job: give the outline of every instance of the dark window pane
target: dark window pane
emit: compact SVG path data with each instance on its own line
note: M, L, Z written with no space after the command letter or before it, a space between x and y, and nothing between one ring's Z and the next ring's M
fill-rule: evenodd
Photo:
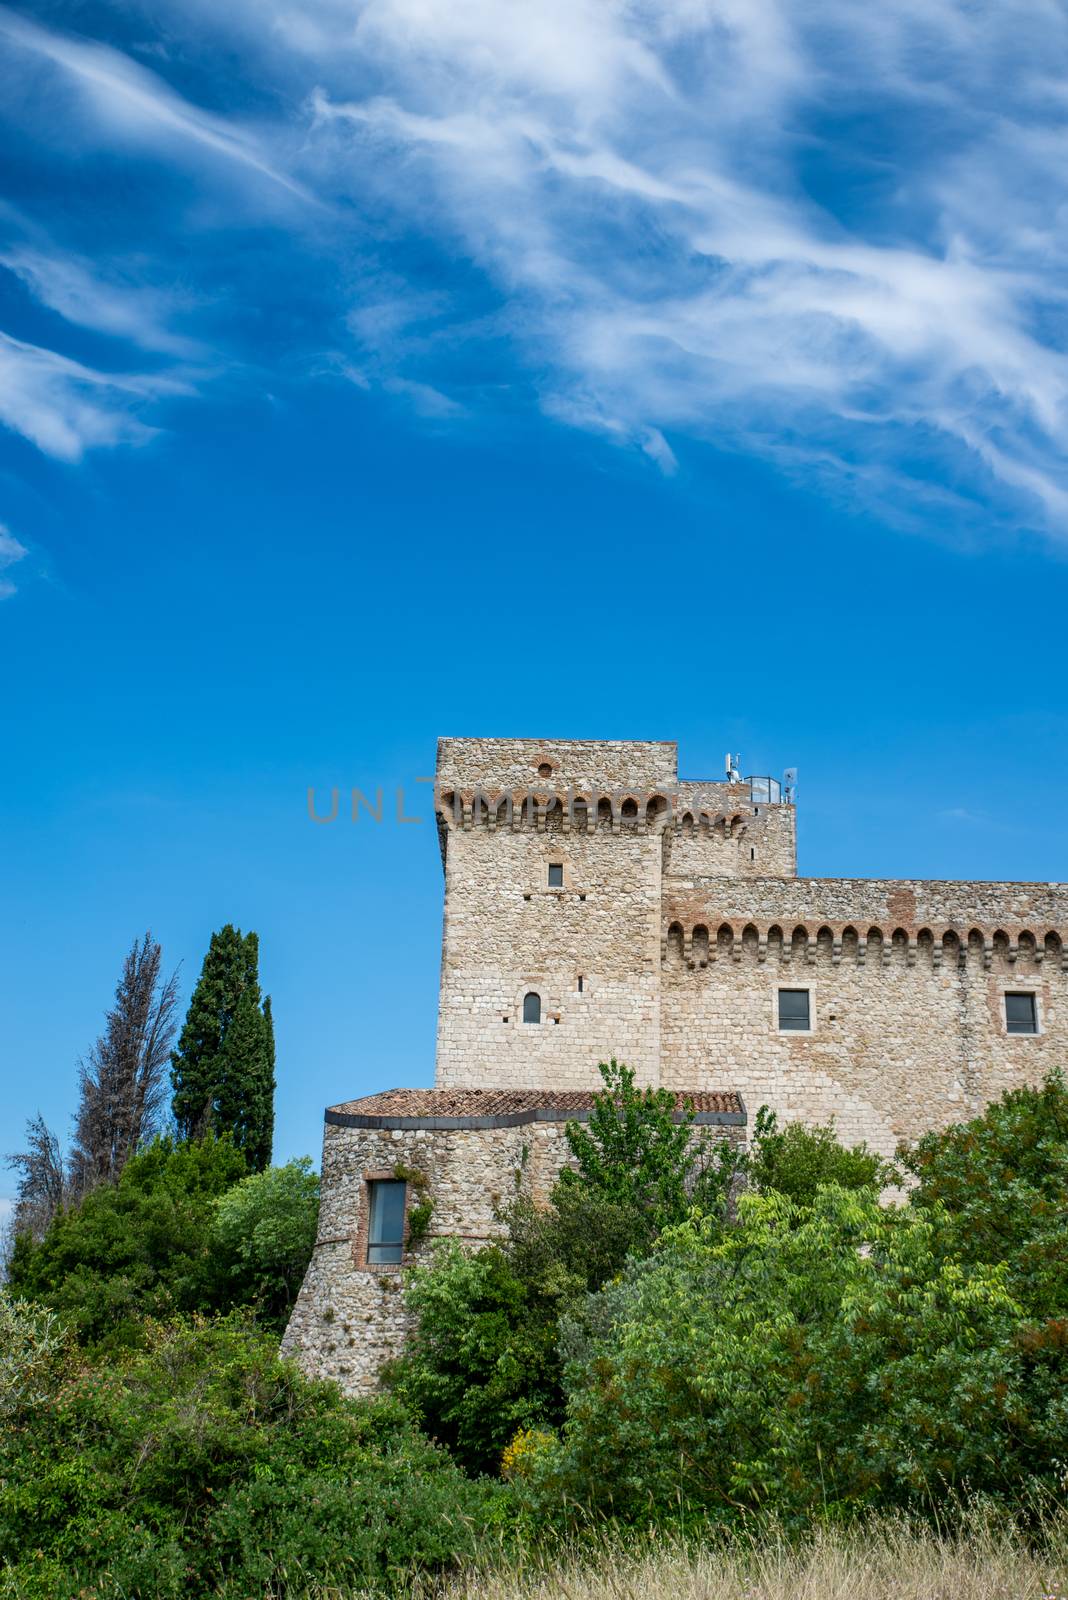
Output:
M402 1260L404 1231L406 1185L404 1181L383 1180L370 1183L370 1207L367 1260L369 1264L381 1264L398 1263Z
M778 1009L779 1029L785 1031L808 1031L810 1024L809 993L808 989L779 989L778 994Z
M1037 1034L1037 1015L1035 997L1032 993L1008 993L1005 997L1007 1032L1018 1034Z
M523 1008L523 1023L540 1023L541 1017L541 1004L540 997L537 993L531 992L524 997Z
M563 865L560 863L550 863L548 867L548 886L553 887L563 887Z

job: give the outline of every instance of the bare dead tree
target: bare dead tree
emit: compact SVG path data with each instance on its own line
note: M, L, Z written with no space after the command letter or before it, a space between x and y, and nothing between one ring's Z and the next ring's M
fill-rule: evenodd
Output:
M79 1068L80 1098L69 1165L69 1184L75 1198L79 1198L98 1184L116 1180L130 1156L157 1130L166 1098L170 1050L177 1024L177 974L161 981L161 947L147 932L127 953L116 989L115 1006L107 1013L104 1030Z
M36 1240L43 1236L54 1216L67 1197L68 1190L66 1173L58 1138L48 1127L39 1112L27 1125L27 1148L24 1152L8 1156L6 1163L20 1173L13 1217L13 1233L30 1233Z

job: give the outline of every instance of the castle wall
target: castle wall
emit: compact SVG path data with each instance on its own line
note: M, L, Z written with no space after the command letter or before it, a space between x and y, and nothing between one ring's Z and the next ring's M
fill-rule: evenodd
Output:
M674 743L444 739L439 742L436 800L445 888L436 1090L392 1091L327 1112L319 1241L283 1344L310 1372L336 1378L350 1392L367 1392L407 1332L399 1267L366 1266L367 1182L405 1167L420 1171L434 1204L429 1235L407 1258L417 1261L439 1234L476 1246L494 1233L496 1208L518 1191L545 1197L566 1155L564 1121L590 1103L599 1061L615 1056L633 1066L640 1081L703 1097L705 1116L741 1139L745 1118L737 1090L751 1111L766 1103L783 1118L834 1124L845 1142L864 1140L889 1156L899 1141L973 1115L1008 1088L1037 1081L1068 1054L1068 884L796 878L795 807L762 803L760 782L678 782ZM812 1026L805 1032L780 1031L776 1000L781 987L809 990ZM1033 994L1039 1022L1036 1035L1007 1032L1005 993ZM526 993L541 996L541 1021L522 1021ZM561 884L549 883L551 864L562 868Z
M440 789L472 790L478 784L498 790L523 790L548 786L560 791L570 785L579 789L654 789L677 782L677 744L673 741L598 741L444 737L437 742L437 779ZM552 771L542 778L538 770L547 764Z
M862 1138L889 1155L900 1139L912 1140L928 1129L974 1115L1006 1089L1037 1080L1065 1054L1068 1043L1068 977L1063 930L1068 929L1068 885L802 879L741 884L700 879L666 885L661 1008L662 1076L673 1088L698 1090L712 1081L738 1088L752 1111L767 1102L783 1117L834 1124L848 1143ZM776 1005L779 986L810 989L813 1032L779 1032ZM1040 1032L1011 1036L1005 1028L1005 992L1034 992Z
M367 1393L375 1389L382 1364L399 1353L410 1324L402 1297L403 1272L397 1267L369 1267L364 1263L368 1203L367 1174L391 1174L398 1166L423 1173L434 1208L429 1233L407 1253L404 1266L413 1265L428 1252L434 1239L448 1234L475 1249L495 1234L494 1209L520 1190L544 1191L545 1147L559 1142L554 1126L460 1130L347 1128L327 1124L324 1131L321 1210L316 1248L283 1340L283 1353L296 1358L308 1376L335 1378L348 1393ZM532 1154L524 1165L524 1147Z
M795 808L791 805L751 805L747 795L744 809L722 809L719 803L704 813L690 811L682 800L676 800L674 818L664 828L663 870L666 892L671 878L686 880L697 877L734 877L748 879L772 876L793 877L796 873Z
M668 743L442 739L438 749L437 802L446 883L436 1073L438 1087L507 1086L582 1087L596 1083L596 1064L613 1056L626 1060L643 1083L660 1083L660 953L665 872L695 882L697 875L744 875L794 871L794 807L753 805L749 783L677 782L675 745ZM541 1022L523 1022L523 996L531 991L541 997ZM563 884L550 884L549 866L562 868Z

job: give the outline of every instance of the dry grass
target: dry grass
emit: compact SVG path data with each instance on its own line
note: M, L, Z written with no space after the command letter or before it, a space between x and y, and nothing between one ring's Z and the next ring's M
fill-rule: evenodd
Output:
M1048 1600L1068 1597L1068 1527L1053 1525L1038 1551L1013 1533L981 1519L971 1519L961 1532L940 1536L891 1522L853 1532L825 1530L800 1543L774 1538L746 1547L690 1549L661 1539L629 1552L607 1548L598 1556L520 1572L482 1571L425 1594L439 1600Z

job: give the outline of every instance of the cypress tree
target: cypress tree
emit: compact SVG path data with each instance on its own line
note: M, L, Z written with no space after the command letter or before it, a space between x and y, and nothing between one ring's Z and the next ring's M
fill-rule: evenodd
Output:
M213 935L176 1050L172 1055L173 1111L180 1136L199 1139L208 1133L229 1134L254 1170L262 1170L270 1162L273 1128L274 1050L269 1000L262 1004L258 976L258 938L228 925Z

